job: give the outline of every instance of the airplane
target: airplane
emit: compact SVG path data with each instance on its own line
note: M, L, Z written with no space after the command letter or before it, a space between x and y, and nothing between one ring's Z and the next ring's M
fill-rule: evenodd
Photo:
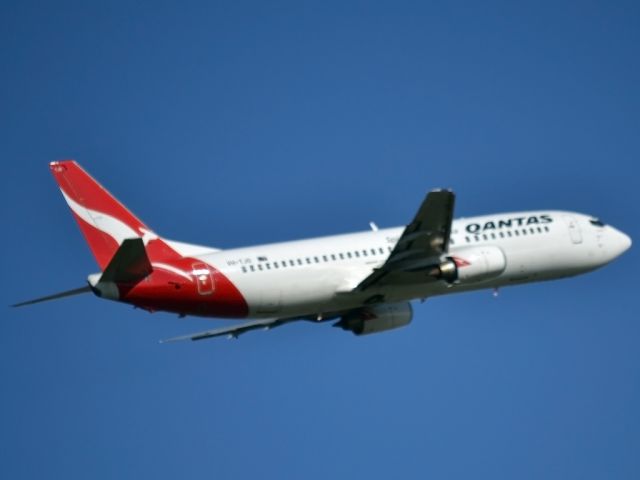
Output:
M50 169L101 270L88 276L87 286L12 305L17 307L89 292L101 298L127 303L150 312L163 311L189 316L252 319L243 323L172 338L161 341L199 340L221 336L236 337L252 330L270 329L296 321L327 322L360 336L407 326L413 319L412 301L442 295L556 279L582 274L606 265L629 249L632 242L629 236L589 215L567 211L547 210L504 213L453 219L455 196L451 190L439 189L429 192L411 222L405 227L380 229L372 222L370 231L224 250L170 240L158 235L132 213L73 160L50 162Z

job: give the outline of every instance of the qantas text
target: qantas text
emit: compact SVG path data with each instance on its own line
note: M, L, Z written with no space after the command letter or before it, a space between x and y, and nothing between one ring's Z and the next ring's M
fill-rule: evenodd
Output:
M540 215L525 217L515 217L506 219L502 219L493 221L489 221L483 224L475 223L468 224L465 228L468 233L474 234L491 230L537 224L547 224L553 222L553 219L548 215L544 214Z

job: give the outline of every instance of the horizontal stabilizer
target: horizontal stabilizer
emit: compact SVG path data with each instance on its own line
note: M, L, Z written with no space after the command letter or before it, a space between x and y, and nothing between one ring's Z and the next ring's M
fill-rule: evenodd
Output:
M63 298L80 294L90 292L92 287L86 286L80 288L74 289L35 299L26 301L12 305L12 307L20 307L52 300Z
M129 283L138 281L150 274L152 270L152 267L146 252L142 238L131 238L124 240L108 264L100 278L100 282Z

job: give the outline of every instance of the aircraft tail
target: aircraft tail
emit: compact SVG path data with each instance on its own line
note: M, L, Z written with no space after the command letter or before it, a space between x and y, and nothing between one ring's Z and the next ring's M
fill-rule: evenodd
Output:
M50 162L50 169L86 240L101 270L105 270L116 253L125 240L133 238L142 238L144 246L150 246L149 241L160 239L148 227L73 160ZM161 242L153 242L153 248L146 249L150 258L168 258L179 255L165 243Z

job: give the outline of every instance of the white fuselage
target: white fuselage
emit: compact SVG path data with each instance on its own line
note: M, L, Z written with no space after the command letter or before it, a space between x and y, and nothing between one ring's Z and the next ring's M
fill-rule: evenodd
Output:
M249 307L249 317L265 317L310 315L327 316L361 306L373 293L354 293L353 289L376 268L384 263L404 230L400 227L218 251L196 256L222 272L242 293ZM496 247L503 253L506 264L500 274L490 279L467 283L428 282L390 287L380 287L376 292L387 302L405 301L438 295L567 277L590 271L608 263L625 251L631 244L629 237L612 227L601 225L588 215L562 211L533 211L499 214L458 219L453 222L448 256L454 256L472 247Z

